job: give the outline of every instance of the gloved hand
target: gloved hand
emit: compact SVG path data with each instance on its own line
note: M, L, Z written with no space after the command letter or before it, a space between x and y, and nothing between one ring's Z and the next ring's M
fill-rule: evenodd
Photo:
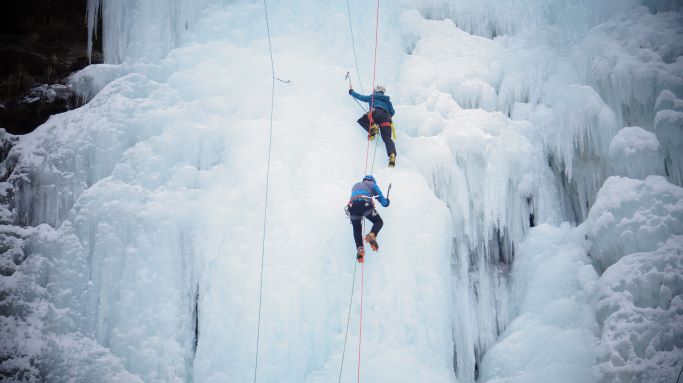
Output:
M350 95L353 91L352 87L350 87L348 92Z
M386 203L381 205L383 205L383 207L388 207L390 203L390 200L388 199L386 199Z

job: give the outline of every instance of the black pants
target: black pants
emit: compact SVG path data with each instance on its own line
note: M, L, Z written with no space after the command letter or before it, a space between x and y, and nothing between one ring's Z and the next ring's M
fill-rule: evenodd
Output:
M353 234L355 242L357 248L363 246L362 237L362 221L364 217L371 221L373 225L370 231L374 233L377 236L383 225L383 221L370 202L360 201L353 201L349 209L349 211L352 227L353 225Z
M396 150L394 141L392 139L392 130L391 126L380 127L380 134L384 142L386 147L387 155L388 156L392 153L396 154ZM379 124L383 122L391 122L391 118L388 112L381 108L376 108L373 112L372 116L375 123ZM362 126L366 132L369 132L370 121L366 113L361 118L357 120L358 124Z

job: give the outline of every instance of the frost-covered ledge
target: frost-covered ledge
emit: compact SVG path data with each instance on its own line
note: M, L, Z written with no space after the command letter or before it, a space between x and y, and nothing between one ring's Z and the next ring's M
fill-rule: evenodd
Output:
M600 190L586 221L579 227L542 225L532 229L520 247L514 273L516 277L513 290L517 301L518 312L496 345L488 352L483 361L484 382L541 382L545 381L564 382L593 381L606 382L675 382L683 359L683 248L683 188L671 184L663 176L649 176L643 180L621 177L609 177Z
M604 270L598 282L596 300L597 319L601 327L601 336L597 371L603 382L675 382L683 355L683 188L673 185L662 176L650 176L642 180L620 177L611 177L604 184L586 221L581 227L589 241L589 251L597 270Z

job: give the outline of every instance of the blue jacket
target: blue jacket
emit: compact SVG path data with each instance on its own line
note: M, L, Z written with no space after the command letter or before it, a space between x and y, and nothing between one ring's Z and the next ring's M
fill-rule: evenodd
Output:
M370 180L365 180L355 184L352 189L351 197L351 201L357 200L370 199L373 197L377 197L377 198L383 207L387 207L389 205L389 201L383 195L380 189L374 181Z
M374 92L373 95L368 96L359 94L350 88L349 93L354 98L372 105L373 108L381 108L387 111L393 117L395 111L389 97L379 92ZM374 94L374 100L372 99Z

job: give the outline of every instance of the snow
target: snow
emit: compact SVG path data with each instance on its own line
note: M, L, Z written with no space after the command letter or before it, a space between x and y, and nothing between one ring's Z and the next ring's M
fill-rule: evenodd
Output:
M683 330L680 325L683 315L681 310L683 258L681 236L683 232L683 189L669 183L661 176L648 176L645 181L611 176L601 190L587 220L578 230L585 230L589 253L599 270L605 270L598 283L596 299L596 317L602 329L597 369L600 382L661 381L675 381L677 365L683 354L680 341Z
M586 221L579 227L542 225L531 230L519 247L515 266L513 292L518 310L498 342L487 353L483 360L483 380L489 382L598 381L602 382L673 381L677 376L678 364L683 353L680 343L683 327L681 306L683 259L682 245L683 189L669 183L662 176L649 176L644 180L616 177L608 178L599 193Z
M655 111L670 109L677 111L683 111L683 100L676 98L675 94L669 90L663 90L657 98L655 105Z
M683 336L683 277L680 272L683 268L683 237L675 234L652 251L632 253L622 258L605 272L600 280L597 293L597 317L603 329L601 340L602 348L597 367L603 382L651 381L655 382L676 381L683 351L681 343Z
M655 134L647 131L639 127L625 127L618 132L611 141L608 154L609 158L609 164L614 175L624 176L642 179L650 175L665 175L665 161L660 144Z
M103 12L105 62L73 74L69 84L89 103L78 109L52 117L32 134L18 138L0 137L12 150L2 164L0 290L2 353L0 372L11 379L64 381L237 382L253 380L262 248L264 257L258 381L327 382L338 379L343 356L342 381L356 381L361 279L363 283L362 381L497 382L670 380L679 369L683 215L681 124L683 86L681 15L675 3L623 1L468 1L406 0L380 9L377 82L385 84L396 108L398 167L387 168L382 142L368 142L355 121L363 112L348 98L346 72L355 69L344 2L268 1L276 78L275 102L266 225L263 221L270 123L271 65L261 2L107 1L90 0L87 11L92 32L96 13ZM355 262L351 228L343 212L351 186L367 173L373 173L384 191L392 183L391 206L378 209L386 224L379 236L380 252L368 254L363 268ZM372 82L375 14L364 3L350 4L360 74L366 92ZM352 297L348 342L343 354L347 312Z
M662 176L649 176L644 180L616 177L611 177L606 180L587 219L582 225L591 244L589 251L598 269L604 271L624 256L636 252L647 252L655 250L659 244L665 242L670 236L683 232L683 189L667 182Z

